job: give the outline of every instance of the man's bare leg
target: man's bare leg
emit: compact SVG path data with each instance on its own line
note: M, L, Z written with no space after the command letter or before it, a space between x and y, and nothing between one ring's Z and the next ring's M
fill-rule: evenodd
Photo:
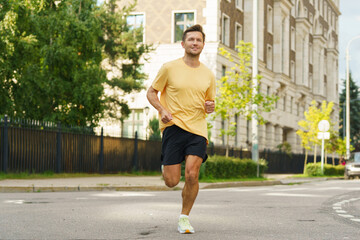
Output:
M179 183L181 175L181 164L176 164L174 165L164 165L163 172L163 176L166 186L170 187L170 188L174 187Z
M198 179L199 175L199 171L203 160L202 158L194 155L188 155L187 157L186 155L185 174L185 184L182 193L183 202L182 205L182 210L181 214L188 215L189 215L196 198L199 190L199 183Z

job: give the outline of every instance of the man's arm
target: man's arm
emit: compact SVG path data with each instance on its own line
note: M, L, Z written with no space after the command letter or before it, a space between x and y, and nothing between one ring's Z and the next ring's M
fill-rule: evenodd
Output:
M151 85L147 92L147 98L151 105L158 111L161 116L161 121L166 124L167 123L171 121L173 119L171 113L166 110L161 104L158 97L158 92L159 91L155 90Z

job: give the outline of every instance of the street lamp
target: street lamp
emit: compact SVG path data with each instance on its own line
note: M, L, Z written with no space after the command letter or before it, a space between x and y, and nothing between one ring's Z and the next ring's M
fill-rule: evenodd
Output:
M253 44L252 67L252 78L254 97L257 93L258 81L257 77L258 71L258 1L260 0L253 0L253 30L252 39ZM256 162L257 162L257 177L259 177L259 161L258 138L258 122L256 114L254 113L252 117L252 160ZM252 104L252 108L256 113L258 107L256 103Z
M350 157L350 93L349 68L349 48L351 43L356 39L360 38L360 35L351 39L348 43L346 49L346 159L349 159Z

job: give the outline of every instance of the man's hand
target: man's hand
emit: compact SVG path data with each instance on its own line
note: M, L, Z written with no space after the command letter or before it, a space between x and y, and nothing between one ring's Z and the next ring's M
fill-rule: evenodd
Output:
M209 114L210 113L214 112L215 108L215 102L213 101L206 101L205 104L205 112Z
M172 115L167 110L163 109L162 109L160 113L161 117L161 121L165 124L169 122L173 119Z

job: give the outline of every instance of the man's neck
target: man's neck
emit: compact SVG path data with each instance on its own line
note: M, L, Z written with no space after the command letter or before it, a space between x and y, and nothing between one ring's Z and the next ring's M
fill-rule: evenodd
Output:
M200 66L199 55L197 56L191 56L187 54L185 54L183 58L184 61L186 65L190 66L191 67L195 68Z

